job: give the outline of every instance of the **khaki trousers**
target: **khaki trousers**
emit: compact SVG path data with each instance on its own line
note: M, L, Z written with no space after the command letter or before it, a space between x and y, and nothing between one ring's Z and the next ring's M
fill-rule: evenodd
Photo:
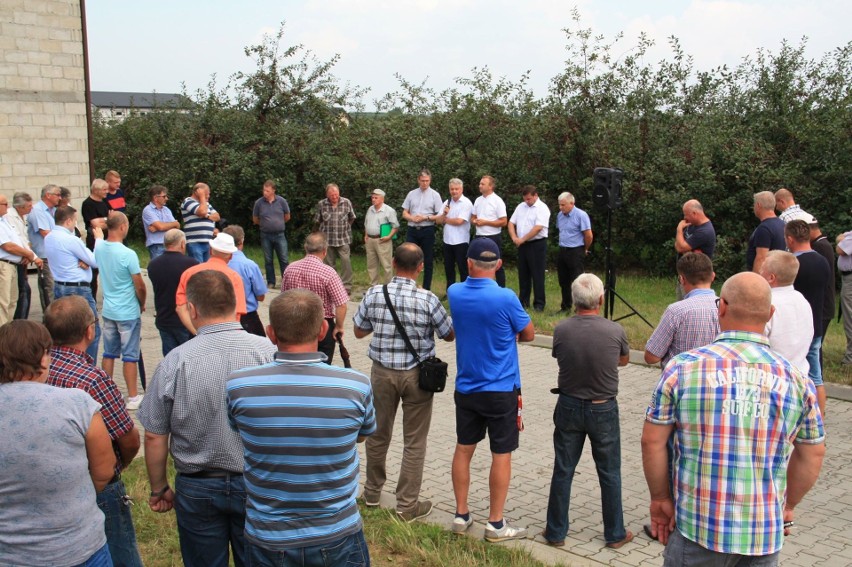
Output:
M367 269L371 281L371 285L384 284L388 283L391 277L391 273L393 249L392 239L382 242L377 238L367 238L365 245L367 261ZM379 265L385 273L383 277L380 281L379 274Z
M840 299L843 317L843 322L846 339L846 349L842 361L843 365L852 364L852 273L845 275L841 275L842 284L841 291L841 297Z
M18 285L17 281L18 277L17 269L16 265L5 262L0 262L0 325L10 322L13 318L18 299Z
M396 493L398 513L410 511L416 507L419 497L432 413L433 394L420 389L418 383L419 369L403 370L393 370L373 361L371 375L377 431L367 438L365 445L367 461L365 488L365 495L371 495L370 500L378 499L387 477L385 465L387 452L391 441L396 413L401 399L403 414L403 452Z

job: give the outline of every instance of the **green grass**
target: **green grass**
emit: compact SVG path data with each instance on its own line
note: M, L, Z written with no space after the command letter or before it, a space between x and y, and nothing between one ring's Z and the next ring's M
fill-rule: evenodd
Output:
M616 291L625 300L616 298L614 309L614 319L630 314L630 310L624 302L628 303L655 327L667 305L676 300L674 275L670 278L651 277L638 274L619 274L616 285ZM833 320L824 341L824 379L829 382L852 385L852 372L842 369L840 363L847 346L842 324ZM544 312L529 312L537 333L551 335L555 325L566 315L559 312L561 294L555 270L549 270L546 275L546 288L547 306ZM633 315L619 321L625 328L631 348L642 351L653 329L638 316ZM356 301L369 286L365 256L355 254L352 258L354 278L352 299ZM437 260L434 267L432 289L440 298L446 295L446 281L441 261ZM263 257L259 245L245 248L246 255L263 267ZM507 287L518 290L517 271L511 267L506 269ZM148 253L142 245L132 245L137 251L143 266L147 265ZM291 251L290 260L294 261L304 256L300 251ZM718 293L721 286L720 282L713 286ZM596 273L603 279L604 273Z
M529 554L521 550L491 544L469 537L459 537L437 526L419 522L408 524L398 520L393 510L367 508L362 506L361 511L364 521L365 535L369 546L372 564L379 567L402 566L434 567L451 565L466 566L491 566L544 567L544 563L532 559ZM143 459L137 458L122 475L128 492L135 504L132 511L140 554L146 567L178 567L182 564L174 511L162 514L152 512L147 505L149 488ZM170 467L170 476L173 487L174 470Z

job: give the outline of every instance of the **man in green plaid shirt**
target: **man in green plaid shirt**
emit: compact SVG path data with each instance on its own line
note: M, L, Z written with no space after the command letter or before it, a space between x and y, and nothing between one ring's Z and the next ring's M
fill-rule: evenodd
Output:
M786 359L771 351L763 330L773 311L770 286L756 273L740 273L729 279L721 289L718 314L721 333L712 344L677 355L667 364L650 401L642 438L643 462L651 497L651 532L667 545L664 555L666 567L713 564L776 565L784 537L793 523L794 509L818 478L824 454L824 430L813 383ZM675 431L675 459L671 494L666 453L666 439Z

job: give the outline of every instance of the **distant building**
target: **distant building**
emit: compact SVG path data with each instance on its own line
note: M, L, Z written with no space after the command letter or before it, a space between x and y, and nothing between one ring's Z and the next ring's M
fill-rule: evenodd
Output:
M168 109L187 108L191 103L190 99L181 94L165 93L119 92L91 91L91 101L93 109L93 116L97 116L104 120L121 122L131 115L144 115L160 109Z

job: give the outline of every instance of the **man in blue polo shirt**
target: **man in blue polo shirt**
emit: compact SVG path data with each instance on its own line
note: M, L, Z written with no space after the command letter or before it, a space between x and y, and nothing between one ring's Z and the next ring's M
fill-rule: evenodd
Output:
M250 565L269 566L287 564L364 566L371 564L356 500L359 477L359 459L356 444L376 430L372 391L369 378L357 371L326 365L324 356L317 351L319 341L327 332L322 300L313 292L302 289L284 291L270 305L270 323L266 332L279 349L272 363L231 373L226 389L229 418L242 437L245 454L245 483L247 494L245 534Z
M237 272L243 281L247 312L239 317L241 326L248 332L262 337L266 336L263 324L258 313L259 302L263 301L268 290L258 265L244 254L243 249L245 234L243 229L238 225L230 225L223 232L233 237L237 250L228 262L228 267Z
M485 540L495 542L524 537L528 530L509 526L504 520L503 513L511 472L511 454L519 445L518 402L521 384L516 341L533 341L535 328L513 291L498 286L495 280L497 270L501 267L500 249L492 239L480 238L472 241L468 250L468 266L469 276L465 282L452 285L448 290L449 303L456 326L457 346L457 372L455 393L457 442L452 467L452 479L456 502L456 514L452 527L455 533L464 533L472 523L468 502L470 479L470 463L478 442L484 439L487 429L492 453L490 509L485 531Z
M33 207L27 218L29 239L32 249L38 257L42 259L44 264L41 269L38 284L41 305L44 309L54 297L52 272L48 269L49 262L45 253L44 238L55 228L54 213L60 201L61 195L60 186L49 184L42 187L41 198Z

